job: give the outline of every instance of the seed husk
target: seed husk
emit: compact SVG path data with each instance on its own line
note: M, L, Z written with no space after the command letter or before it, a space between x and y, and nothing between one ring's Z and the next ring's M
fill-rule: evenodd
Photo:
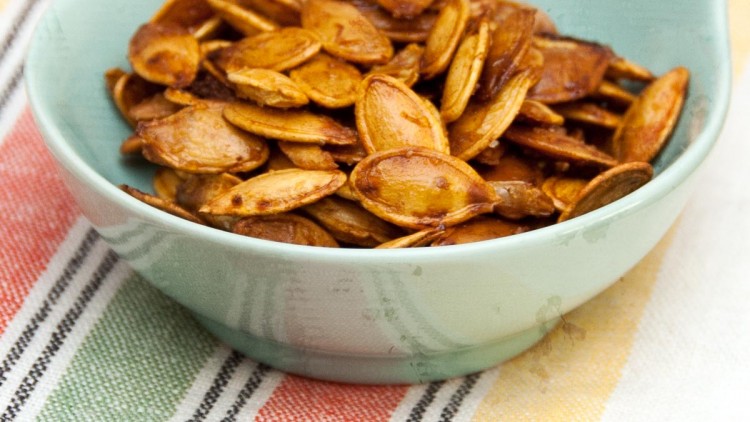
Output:
M496 199L495 191L465 162L452 156L429 149L417 147L406 147L373 153L357 164L350 175L351 187L364 207L381 218L402 227L417 229L458 224L476 215L491 212Z
M225 104L216 102L207 102L187 107L166 118L140 123L137 128L137 135L143 139L143 154L149 161L175 169L193 173L213 173L250 171L262 165L268 157L268 148L264 140L239 130L225 121L221 114Z
M290 72L290 77L309 98L317 104L327 108L341 108L353 105L356 99L357 89L362 80L362 75L356 67L326 54L320 53L312 59Z
M245 217L236 222L232 228L234 233L250 237L292 244L334 248L339 246L333 237L324 229L309 219L301 216L289 213Z
M302 27L316 33L319 37L325 50L332 55L351 62L367 65L386 63L393 56L393 47L389 39L376 28L353 4L335 0L309 0L304 4L301 14Z
M356 124L363 147L369 153L408 146L419 146L446 153L449 151L449 144L440 119L421 97L400 81L387 75L375 74L367 77L360 86L355 107Z
M541 51L544 57L544 69L541 80L529 91L529 98L538 101L549 104L568 102L580 99L596 91L603 79L610 62L614 55L610 48L595 43L564 37L542 36L534 36L533 45Z
M459 43L470 16L469 0L448 0L440 12L427 38L421 62L421 73L425 79L431 79L444 72L449 66L454 53Z
M224 110L224 116L228 121L244 130L257 135L269 138L294 142L303 142L321 144L344 145L352 145L358 142L355 131L337 122L328 116L316 114L305 110L280 110L244 103L235 102L227 105Z
M490 102L480 102L472 99L463 114L448 128L451 154L465 160L469 160L477 155L494 141L501 136L514 120L523 103L525 97L531 85L531 81L527 72L521 72L509 80Z
M446 77L441 104L440 114L444 122L449 123L459 118L466 108L470 98L474 92L485 62L489 48L490 23L486 20L481 20L476 33L464 37L452 61Z
M340 242L366 247L374 247L380 244L391 240L404 234L401 230L377 217L354 202L333 196L324 198L303 208L305 212L311 216Z
M580 164L607 167L612 167L618 164L617 160L593 146L554 130L541 127L530 127L515 125L507 129L504 134L504 138L522 146L531 149L555 159L570 161Z
M243 217L253 215L265 215L284 212L307 205L333 193L345 183L347 179L346 174L338 170L320 171L316 170L288 169L262 174L247 180L233 187L225 193L214 198L200 209L201 213L217 215L230 215Z
M296 67L318 53L321 48L321 43L316 34L303 28L293 27L286 27L276 31L266 32L250 37L244 38L219 51L216 60L217 65L229 74L247 68L260 68L269 69L281 72Z
M622 162L642 161L647 162L651 161L663 148L677 123L684 102L690 75L687 69L679 67L668 72L653 82L643 90L638 98L628 109L614 135L612 142L615 156Z
M141 26L131 39L128 51L128 59L135 72L144 79L157 84L180 88L190 85L195 78L199 68L200 56L198 41L185 28L175 25L148 23Z
M559 217L558 222L565 221L587 213L609 204L633 192L650 181L653 175L653 170L650 164L641 162L629 162L614 167L598 175L587 184L579 193L575 200Z
M231 73L227 75L228 80L235 85L236 92L238 97L252 100L262 106L281 108L301 107L307 104L309 100L299 85L287 76L281 73L268 69L259 69L244 69Z

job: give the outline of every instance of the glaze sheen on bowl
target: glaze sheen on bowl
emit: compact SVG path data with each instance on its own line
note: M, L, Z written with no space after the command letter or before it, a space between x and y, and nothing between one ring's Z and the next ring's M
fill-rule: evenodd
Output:
M638 262L660 239L686 203L695 172L712 147L722 126L728 102L730 77L725 1L689 1L540 0L535 3L552 15L563 33L610 44L617 52L660 73L680 64L689 68L693 75L683 116L668 148L655 160L657 175L652 182L625 198L579 218L529 233L466 245L400 250L329 249L283 244L239 236L184 221L138 202L115 187L122 182L149 191L154 168L139 160L124 160L116 150L130 131L107 96L102 75L110 66L128 67L125 56L130 34L159 7L159 0L59 0L52 3L35 34L26 66L27 87L34 115L67 184L86 216L116 252L146 279L192 311L208 329L249 356L283 370L324 379L363 383L414 383L462 375L492 366L526 349L545 334L559 317L598 294Z

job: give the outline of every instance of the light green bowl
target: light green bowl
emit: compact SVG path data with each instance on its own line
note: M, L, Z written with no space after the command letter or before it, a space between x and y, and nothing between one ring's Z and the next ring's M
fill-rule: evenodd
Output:
M657 176L651 183L620 201L568 222L516 236L467 245L406 250L339 250L291 245L244 237L193 224L146 206L116 189L123 182L149 191L154 167L122 159L117 150L129 131L106 94L102 73L113 65L127 68L126 47L132 32L156 10L161 0L56 0L38 27L28 58L25 77L34 114L66 182L87 217L116 252L159 289L191 310L210 331L251 357L286 371L318 378L359 383L416 383L462 375L490 367L528 348L549 330L560 316L592 298L624 274L654 246L676 218L688 198L694 175L718 137L728 104L730 77L725 2L712 0L664 1L545 0L536 2L553 16L563 33L607 43L620 53L660 73L680 64L688 67L693 73L686 108L671 143L656 161Z

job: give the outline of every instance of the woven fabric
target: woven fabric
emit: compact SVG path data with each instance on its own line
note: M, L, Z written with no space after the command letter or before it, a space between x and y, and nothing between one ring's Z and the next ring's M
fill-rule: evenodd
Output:
M564 322L531 350L495 368L465 377L415 386L356 386L317 381L285 374L246 358L206 333L188 313L134 273L103 241L84 219L62 183L30 115L23 87L22 62L33 26L48 2L43 0L0 0L0 282L0 421L338 421L659 420L743 420L750 391L750 312L746 311L750 298L750 218L750 173L747 169L750 98L750 30L744 22L750 14L750 1L729 1L736 75L733 102L723 135L700 176L695 193L673 229L642 262L605 292L564 317Z

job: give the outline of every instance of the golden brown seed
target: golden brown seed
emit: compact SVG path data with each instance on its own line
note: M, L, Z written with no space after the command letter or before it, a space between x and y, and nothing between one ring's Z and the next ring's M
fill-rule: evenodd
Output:
M206 0L210 5L222 19L235 29L247 36L251 36L261 32L273 31L279 28L278 24L251 9L245 8L234 2L225 0Z
M495 191L466 163L452 156L429 149L414 147L408 147L378 152L370 155L357 164L349 177L352 188L364 207L382 219L403 227L418 229L442 225L448 226L460 223L476 215L491 211L496 199Z
M653 170L650 164L641 162L631 162L629 163L621 164L600 174L590 181L579 193L575 200L559 217L558 222L566 221L602 207L615 201L633 192L651 180L653 174Z
M173 202L177 202L177 192L179 185L183 183L183 179L179 172L172 169L164 167L161 167L156 170L152 183L155 194L162 199Z
M407 146L421 146L445 153L449 152L449 144L439 117L426 105L425 101L400 81L387 75L374 74L367 77L360 86L355 109L356 122L362 144L368 153Z
M556 105L555 110L567 119L612 129L616 128L621 124L622 116L594 103L582 101L575 102Z
M190 174L186 179L176 186L175 195L175 202L186 209L195 212L208 203L213 198L227 191L231 188L242 182L242 179L228 173L222 173L220 174Z
M119 188L131 196L151 206L173 215L198 224L205 224L202 219L179 206L175 203L141 191L133 187L126 185L120 185Z
M335 192L335 195L348 200L355 202L359 202L358 198L354 193L349 182L348 182L344 184Z
M580 192L587 184L588 180L579 178L558 176L552 176L544 180L541 187L542 191L553 201L553 204L558 211L562 212L568 209L574 202Z
M618 104L630 105L636 100L637 96L619 85L610 81L604 80L599 86L593 95L598 98Z
M433 0L376 0L379 5L391 12L392 15L397 18L412 18L419 15L431 4Z
M348 180L345 173L337 170L322 171L314 170L288 169L263 174L247 180L235 186L225 193L214 198L207 204L200 209L201 213L217 215L232 215L237 216L264 215L284 212L307 205L333 193Z
M121 143L119 150L121 154L126 155L137 154L141 154L143 147L143 139L136 135L132 134Z
M356 132L350 128L344 126L327 116L314 114L308 111L300 110L280 110L269 108L265 108L246 103L231 103L224 108L224 117L233 124L247 131L264 137L295 142L303 142L321 144L344 145L352 145L358 142Z
M310 246L329 247L338 247L337 243L333 237L321 227L309 219L294 214L282 213L281 214L245 217L237 222L232 229L234 233L250 237L285 243Z
M272 148L269 157L268 161L266 163L265 170L268 172L282 170L292 168L299 168L283 153L277 148Z
M484 103L474 100L470 103L460 118L453 123L449 128L450 150L452 154L464 160L469 160L477 155L505 132L515 118L531 85L531 81L527 72L521 72L509 80L491 102Z
M466 108L472 95L476 89L476 85L482 71L489 48L489 21L482 20L476 33L464 37L452 61L446 77L441 104L440 114L444 122L449 123L459 118Z
M333 196L324 198L303 208L305 212L311 216L340 242L366 247L374 247L380 244L391 240L404 234L401 230L377 217L354 202Z
M539 48L544 57L544 69L541 80L532 88L528 98L549 104L573 101L584 97L596 91L603 79L605 73L614 54L608 47L589 42L568 38L545 36L536 36L533 41L534 47Z
M303 7L301 17L302 27L315 33L319 36L325 50L332 55L352 62L368 65L387 62L393 54L393 48L389 39L375 28L359 11L356 7L349 3L333 0L308 0Z
M509 222L496 218L479 216L459 225L446 229L445 233L436 240L432 242L432 246L446 246L463 244L495 239L525 232L529 230L527 226L513 222Z
M612 141L615 156L622 162L642 161L649 162L661 151L677 123L684 102L690 75L687 69L678 67L660 77L644 89L638 98L629 108L615 134Z
M635 80L645 82L651 82L656 78L647 68L621 57L615 57L609 64L606 74L607 77L614 80L623 79Z
M510 154L506 154L500 158L497 164L480 172L481 176L488 181L520 181L532 184L536 186L542 185L543 177L543 173L541 169L529 160Z
M185 108L169 117L138 124L137 135L144 140L143 153L148 160L158 164L192 173L213 173L250 171L262 165L268 157L268 148L264 140L239 130L224 120L222 116L223 103L211 103L207 102Z
M376 5L366 0L355 0L351 2L379 31L395 42L423 42L427 40L430 30L433 26L438 16L436 12L431 11L427 11L409 19L402 19L396 18Z
M479 88L477 94L480 99L487 101L496 96L503 86L519 70L519 65L524 59L530 47L535 19L536 10L531 8L511 3L501 3L495 10L493 16L496 26L491 37L491 44L482 73Z
M262 33L251 37L245 38L218 52L216 62L227 74L247 68L262 68L275 70L279 72L296 67L318 53L321 47L320 39L312 32L298 27L286 27L276 31Z
M469 0L449 0L441 10L428 36L421 62L421 73L427 79L431 79L444 72L448 67L470 17Z
M243 69L236 72L227 74L228 80L234 84L236 89L236 93L238 97L252 100L262 106L267 106L281 108L299 107L305 105L309 102L308 98L296 83L284 74L268 69Z
M523 181L490 181L488 182L494 189L499 199L494 208L495 213L509 219L516 220L529 216L540 217L547 217L556 211L552 200L540 189L531 183Z
M149 23L141 26L131 39L128 52L128 58L134 70L138 75L151 82L163 85L179 88L185 87L191 84L195 78L199 67L200 55L198 41L184 28L174 25L165 25Z
M525 100L522 105L518 115L518 119L528 122L550 125L560 126L564 124L565 118L550 107L540 102L531 100Z
M331 108L341 108L353 105L356 99L358 85L362 80L362 74L355 66L322 53L290 72L290 77L311 100L324 107Z
M158 93L161 88L157 85L147 81L136 74L125 74L120 76L114 84L112 92L113 99L118 110L125 120L133 127L137 124L136 120L132 118L130 110L138 104Z
M330 153L334 160L339 163L343 163L351 166L359 162L368 154L359 140L356 144L339 146L340 145L324 145L324 149L329 153Z
M127 75L127 72L120 68L114 67L116 68L110 68L105 71L105 83L108 93L114 98L114 90L117 83L121 78Z
M410 87L414 85L419 80L420 63L423 52L423 48L420 44L411 43L395 54L389 62L383 65L374 66L367 75L378 74L384 74L395 78L401 81L406 85Z
M273 21L283 26L300 26L300 16L301 4L296 0L239 0L237 3L248 9L256 11L269 18ZM232 0L236 2L237 0Z
M200 98L187 91L172 88L168 88L164 90L163 95L167 100L173 103L178 105L185 106L195 105L204 101Z
M540 127L526 127L518 125L508 128L503 135L505 139L534 150L555 159L575 162L581 164L609 167L615 166L618 162L612 157L593 146L554 130Z
M405 236L403 236L381 244L375 247L375 249L387 249L406 248L426 246L444 234L445 230L441 228L426 228Z
M339 168L331 154L323 150L320 145L314 144L278 141L279 149L283 152L296 167L309 170L331 170Z
M490 143L490 145L479 153L473 160L477 163L489 166L493 166L498 164L503 156L507 150L507 143L498 140Z

